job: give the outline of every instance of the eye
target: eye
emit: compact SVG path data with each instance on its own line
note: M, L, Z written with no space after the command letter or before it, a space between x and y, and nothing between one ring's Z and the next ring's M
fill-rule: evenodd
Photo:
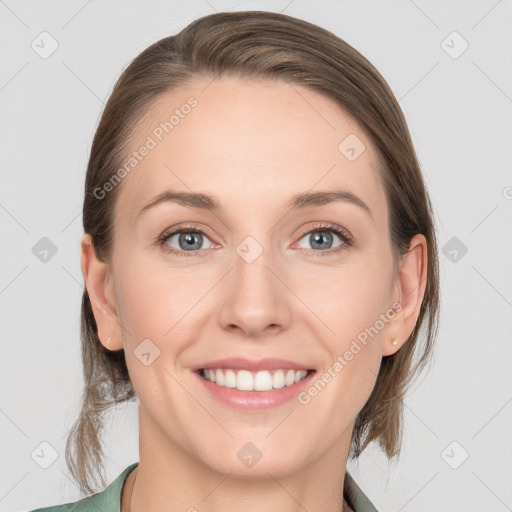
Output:
M164 251L181 257L194 256L199 255L201 249L209 249L215 246L206 235L205 231L198 226L194 225L189 225L177 228L170 232L166 232L157 239L157 244L161 246ZM321 223L316 225L302 236L300 240L305 239L313 247L305 249L316 255L323 253L333 254L352 246L354 242L352 237L348 231L341 227L330 223ZM332 232L341 242L332 248L334 238ZM209 243L205 248L204 244L205 238Z
M209 239L203 230L194 226L188 226L186 227L182 227L171 232L166 233L159 238L158 242L166 252L172 253L181 256L192 256L201 249L205 249L212 248L214 244ZM204 247L204 241L205 239L211 244Z
M353 240L350 234L344 229L339 226L332 224L320 224L309 230L300 240L306 240L311 246L311 250L315 252L328 252L330 253L337 252L353 245ZM332 232L342 242L337 245L332 247L334 238Z

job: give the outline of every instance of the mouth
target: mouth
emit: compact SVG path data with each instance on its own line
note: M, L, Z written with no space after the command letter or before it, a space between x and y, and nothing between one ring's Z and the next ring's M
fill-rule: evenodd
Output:
M282 405L295 399L301 391L311 383L316 370L293 360L278 358L248 359L244 357L230 357L201 363L191 369L201 385L215 400L228 406L246 412L256 412Z
M196 371L202 378L215 384L221 387L236 389L240 391L250 391L261 392L293 386L303 380L309 375L316 371L311 369L305 370L297 370L289 368L267 369L256 371L251 371L243 369L217 368L202 368Z

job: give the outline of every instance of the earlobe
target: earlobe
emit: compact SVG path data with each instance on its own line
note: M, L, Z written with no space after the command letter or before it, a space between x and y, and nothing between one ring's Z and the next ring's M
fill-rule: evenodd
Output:
M410 336L416 324L420 311L426 287L428 255L426 238L420 234L416 234L411 240L408 252L404 256L400 262L396 285L398 298L401 308L397 315L393 321L393 326L394 334L392 338L383 341L382 354L384 356L393 354L398 351ZM397 344L392 340L398 340Z
M382 356L386 356L391 355L395 353L399 350L402 345L402 343L397 339L393 337L389 339L385 339L383 342L382 352Z
M112 285L112 277L108 265L100 260L97 256L90 234L84 233L81 242L81 268L85 284L90 300L98 330L98 336L102 344L109 350L119 350L123 347L115 301L114 291Z

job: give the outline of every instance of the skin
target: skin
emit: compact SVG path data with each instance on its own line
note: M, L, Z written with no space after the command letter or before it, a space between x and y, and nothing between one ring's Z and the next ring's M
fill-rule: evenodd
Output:
M382 356L397 352L415 327L425 289L427 256L424 236L413 237L408 255L394 269L388 230L388 211L384 188L375 169L377 155L363 128L328 99L303 87L282 82L250 82L227 76L212 82L199 79L158 99L134 129L131 146L139 149L153 129L193 95L199 103L138 165L123 181L116 206L112 262L99 262L87 233L82 238L82 271L90 296L101 342L110 350L124 349L130 374L139 402L140 464L128 477L122 496L122 511L198 510L204 512L229 510L294 512L312 510L329 512L342 510L343 482L354 421L373 390ZM190 369L197 364L224 357L283 357L316 369L319 376L350 348L352 340L398 300L403 307L307 406L294 400L263 412L246 411L224 405L211 396ZM153 244L156 238L175 225L189 222L198 223L206 232L192 256L180 258ZM138 211L148 202L165 189L215 194L224 208L218 214L168 202L149 210L137 220ZM337 202L292 212L285 207L292 194L338 188L350 190L370 207L372 215L350 202ZM315 249L311 237L316 222L331 222L348 230L356 245L332 252L344 242L332 231L332 240ZM352 163L337 148L348 134L355 134L367 149ZM235 250L246 236L253 236L264 250L250 265ZM146 337L158 347L161 355L146 367L133 352ZM238 460L237 451L250 440L262 453L262 458L249 469ZM177 234L165 243L186 252Z

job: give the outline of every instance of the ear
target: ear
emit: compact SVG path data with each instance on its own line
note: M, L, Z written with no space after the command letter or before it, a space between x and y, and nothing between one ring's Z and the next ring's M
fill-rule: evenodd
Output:
M99 260L95 251L90 234L84 233L81 242L81 267L83 276L90 300L98 330L98 336L102 344L109 350L118 350L123 348L120 325L115 300L112 275L110 270L107 264Z
M396 285L396 295L395 300L401 304L401 308L393 319L389 331L393 335L388 339L384 340L382 350L382 356L394 354L407 340L415 327L420 311L427 283L427 268L428 258L426 237L417 233L411 240L408 251L400 261ZM398 340L397 346L392 344L392 340Z

